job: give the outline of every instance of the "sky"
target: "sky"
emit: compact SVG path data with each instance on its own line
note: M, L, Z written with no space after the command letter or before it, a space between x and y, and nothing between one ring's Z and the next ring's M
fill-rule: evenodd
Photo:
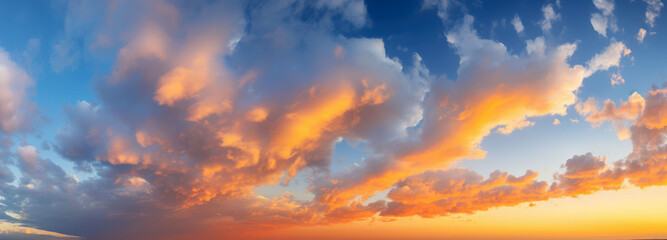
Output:
M188 1L146 0L66 1L0 1L0 239L578 239L667 238L667 74L667 29L662 0L538 0L485 1L441 0L399 1L364 0Z

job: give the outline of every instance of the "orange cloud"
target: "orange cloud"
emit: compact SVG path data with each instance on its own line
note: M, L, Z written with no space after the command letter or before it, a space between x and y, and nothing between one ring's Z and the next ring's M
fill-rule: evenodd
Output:
M576 155L564 163L565 173L555 175L555 181L550 185L542 181L535 181L536 173L530 170L523 176L518 178L496 171L487 179L469 170L456 168L445 171L430 171L409 177L397 183L387 196L393 200L381 214L388 217L417 215L429 217L459 213L468 213L485 210L494 207L511 206L526 202L543 201L551 198L574 197L584 194L589 194L603 190L620 190L626 181L638 187L643 187L667 184L667 177L662 170L667 166L663 152L665 139L654 137L664 135L667 125L653 122L653 116L667 107L667 95L661 90L655 89L645 96L645 105L642 97L634 92L629 101L623 104L619 111L611 102L606 102L606 115L595 112L599 116L614 122L619 114L634 118L630 113L639 114L630 130L634 150L626 158L611 165L606 164L606 158L595 156L590 153L583 155Z

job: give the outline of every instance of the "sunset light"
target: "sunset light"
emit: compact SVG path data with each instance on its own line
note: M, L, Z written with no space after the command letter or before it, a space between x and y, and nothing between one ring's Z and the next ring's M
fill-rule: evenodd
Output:
M0 240L44 240L322 239L667 239L667 46L667 25L660 0L197 0L48 0L40 1L0 1Z

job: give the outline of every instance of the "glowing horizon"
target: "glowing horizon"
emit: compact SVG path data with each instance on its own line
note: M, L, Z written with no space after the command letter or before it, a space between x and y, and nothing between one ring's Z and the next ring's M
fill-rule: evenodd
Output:
M149 0L145 1L108 0L104 1L0 2L0 70L0 239L570 239L667 238L667 107L667 65L662 0L621 1L617 0L469 1L447 0L395 1L362 0L192 1Z

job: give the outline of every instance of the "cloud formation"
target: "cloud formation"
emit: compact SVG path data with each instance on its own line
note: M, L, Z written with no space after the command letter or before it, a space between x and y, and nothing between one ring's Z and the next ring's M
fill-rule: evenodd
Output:
M8 135L18 131L25 131L31 129L30 118L33 113L32 105L28 100L28 88L32 86L33 82L29 75L11 59L10 55L4 49L0 48L0 134Z
M645 0L643 1L647 4L647 8L645 14L646 19L645 21L652 29L655 25L655 20L660 16L660 12L664 5L661 0Z
M515 30L518 34L522 33L524 31L524 27L522 22L519 16L517 15L515 15L511 22Z
M560 14L556 13L554 9L552 4L548 4L544 6L543 5L542 11L543 15L543 19L539 22L539 24L544 33L546 33L550 31L552 27L552 23L560 19Z
M587 67L586 76L589 76L598 71L604 71L609 69L612 67L618 67L620 63L622 57L629 55L631 51L623 42L612 41L608 47L601 53L597 54L591 59L587 63Z
M645 36L646 38L647 31L645 30L646 29L640 28L638 32L636 37L639 42L642 43L643 43Z
M424 217L432 217L460 213L470 213L500 206L510 206L553 198L572 197L604 190L618 190L625 186L625 182L638 187L645 187L667 184L667 176L663 171L667 163L664 158L666 122L660 118L667 107L667 91L655 88L643 97L635 92L619 109L611 102L606 102L604 112L595 112L588 117L586 121L616 121L629 118L633 119L629 131L633 146L632 152L625 158L611 164L607 163L606 157L594 155L590 152L582 155L575 155L563 164L564 173L554 175L554 181L550 184L544 181L533 180L538 176L535 172L530 170L520 177L516 177L505 172L495 171L487 178L466 169L456 168L444 171L430 171L409 177L397 183L387 195L391 200L381 215L391 217L418 215Z
M593 13L590 20L593 27L596 32L605 37L607 36L607 27L615 33L618 29L616 22L616 18L613 13L615 6L613 2L609 0L593 0L594 6L603 14L597 13Z
M638 187L665 184L660 157L665 126L660 117L667 101L663 90L655 89L644 97L636 93L619 106L608 100L601 111L593 99L579 104L575 108L592 123L607 121L626 125L635 150L625 159L609 166L605 157L591 154L575 155L564 163L565 173L555 175L555 182L536 181L537 173L531 169L519 177L498 170L486 178L468 169L450 168L456 160L484 158L481 140L492 133L509 134L534 125L536 117L566 115L568 107L578 104L576 93L587 76L619 66L622 57L631 53L624 43L615 41L583 66L568 63L578 44L551 45L543 36L528 40L521 53L512 53L503 43L482 38L473 27L474 17L467 15L445 34L447 43L460 58L456 79L434 79L416 52L409 64L387 56L383 39L345 37L331 33L337 27L359 29L369 24L364 1L275 1L258 3L237 1L172 3L154 0L141 2L119 1L93 6L81 1L69 3L64 37L53 46L56 72L75 66L81 54L94 57L105 52L116 53L111 72L93 80L100 103L81 101L63 108L67 123L55 136L54 151L75 164L77 170L95 176L81 180L42 155L36 147L21 143L11 154L9 163L22 173L16 177L4 164L0 169L0 190L3 197L0 212L20 213L20 218L4 214L1 218L25 226L90 238L129 239L177 239L186 233L205 238L222 234L233 237L239 232L292 226L342 223L379 216L386 217L418 215L428 217L485 210L490 208L590 193L604 189L618 189L626 179ZM30 78L0 50L0 75L5 68L8 78L0 78L0 90L13 89L1 98L3 133L10 133L26 127L11 124L26 108L25 89L31 85ZM363 142L369 154L361 163L333 170L331 156L339 139ZM302 200L289 193L270 198L256 194L253 189L262 185L288 184L303 173L314 200ZM550 3L543 8L544 19L539 23L546 33L560 16ZM424 8L436 7L444 22L448 1L424 1ZM389 190L388 200L367 201L379 191ZM606 1L594 1L605 16L612 12ZM512 22L519 34L524 28L517 14ZM70 49L70 44L84 44L85 53ZM309 15L307 10L315 10L322 14Z

